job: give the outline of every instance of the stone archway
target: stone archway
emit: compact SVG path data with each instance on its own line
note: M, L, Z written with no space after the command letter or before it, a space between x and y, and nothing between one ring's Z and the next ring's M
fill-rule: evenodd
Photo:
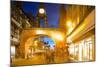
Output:
M50 38L52 40L52 42L54 42L54 44L56 44L56 42L53 41L53 39L50 36L47 35L44 35L44 34L39 34L32 37L28 38L27 41L25 42L25 58L28 58L29 55L30 55L31 59L33 55L33 53L37 53L35 52L37 47L37 46L40 46L41 49L41 53L42 51L45 52L45 50L43 49L44 43L42 43L39 45L39 44L37 44L34 42L39 41L39 38ZM50 44L47 45L50 46ZM30 51L30 50L32 50ZM41 46L40 45L41 45ZM34 49L33 48L34 48Z
M25 44L28 39L31 38L35 37L35 35L40 35L40 34L49 36L49 37L53 39L53 40L56 44L57 49L58 48L62 48L65 47L66 42L65 39L66 41L65 37L65 33L62 33L64 32L58 29L44 29L37 28L33 29L23 30L21 36L19 49L20 53L20 57L25 58L25 46L26 48Z

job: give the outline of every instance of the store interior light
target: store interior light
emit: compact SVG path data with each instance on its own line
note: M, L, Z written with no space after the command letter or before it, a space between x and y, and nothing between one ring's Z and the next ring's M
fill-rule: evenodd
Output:
M67 38L67 43L72 43L72 40L69 38Z
M69 54L74 55L74 46L71 46L68 48Z

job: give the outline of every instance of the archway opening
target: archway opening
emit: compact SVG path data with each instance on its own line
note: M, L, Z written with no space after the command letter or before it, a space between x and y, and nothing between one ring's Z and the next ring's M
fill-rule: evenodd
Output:
M46 59L46 56L50 54L46 54L49 53L54 52L55 47L56 43L54 42L52 38L46 35L44 35L38 34L40 35L35 35L35 36L28 39L25 43L25 57L29 59L32 58L34 59L35 58L39 59L37 60L42 59ZM41 58L40 59L40 57L41 57Z

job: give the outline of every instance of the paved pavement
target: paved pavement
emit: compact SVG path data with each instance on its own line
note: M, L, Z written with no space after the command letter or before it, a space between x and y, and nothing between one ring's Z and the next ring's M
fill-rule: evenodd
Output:
M44 56L38 55L31 58L27 59L18 58L20 59L16 58L18 59L15 59L13 57L12 64L15 65L19 65L17 66L26 65L33 65L42 64L46 64L59 63L64 63L71 62L71 60L69 60L67 56L58 56L54 58L47 58ZM73 61L72 60L72 62L73 62Z

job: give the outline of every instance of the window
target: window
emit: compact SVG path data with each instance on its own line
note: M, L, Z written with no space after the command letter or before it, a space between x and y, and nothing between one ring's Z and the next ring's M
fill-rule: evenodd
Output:
M93 42L94 39L91 37L88 38L83 40L82 40L76 43L70 45L69 50L70 57L74 58L74 60L81 61L90 61L94 59L93 57L94 53L94 42L93 44L94 40Z

